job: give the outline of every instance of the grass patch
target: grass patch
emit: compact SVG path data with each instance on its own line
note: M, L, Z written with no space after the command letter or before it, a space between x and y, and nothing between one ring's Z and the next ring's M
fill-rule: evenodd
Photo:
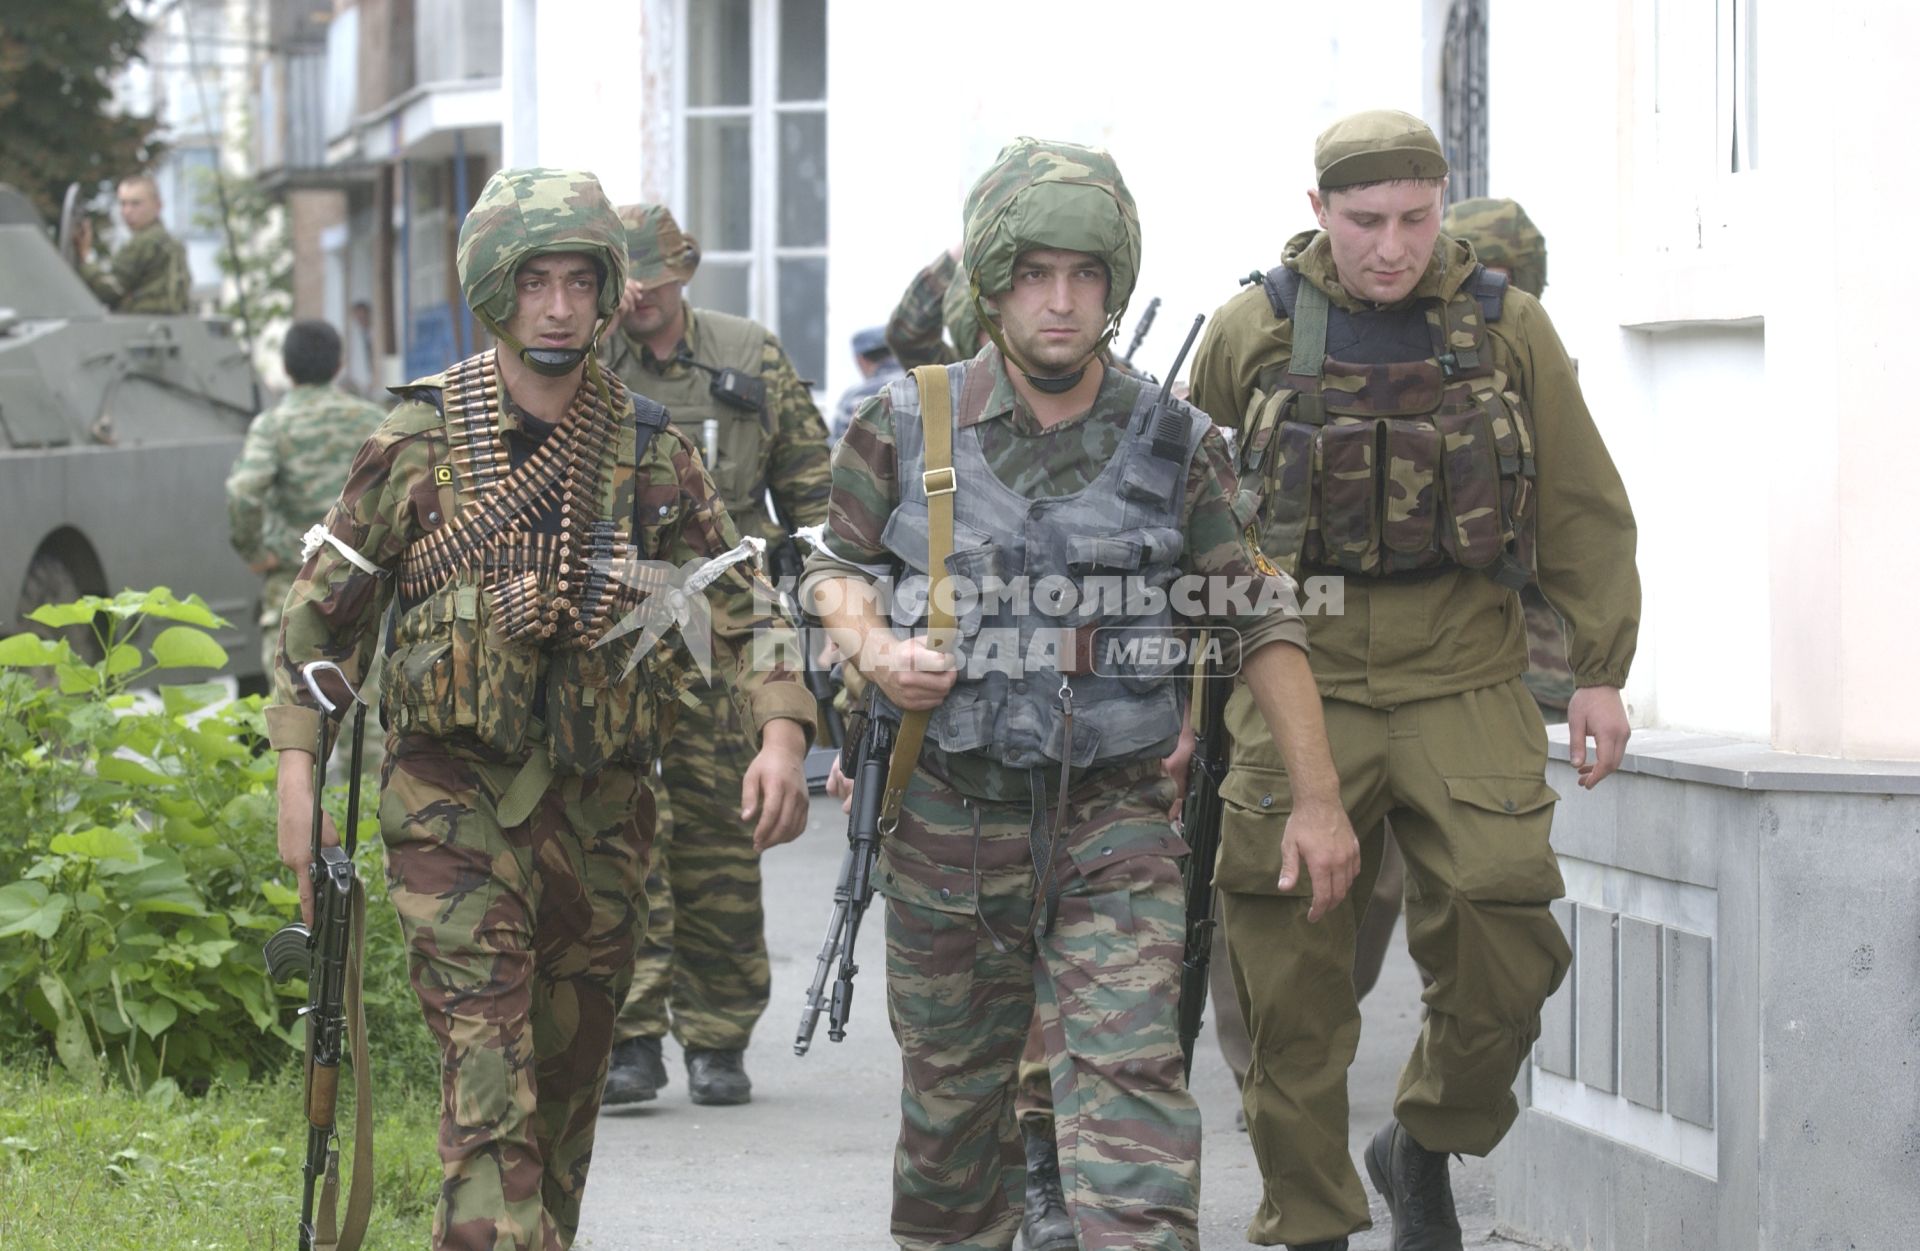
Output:
M112 1085L85 1085L57 1068L32 1069L0 1066L0 1251L289 1251L296 1246L305 1127L298 1073L235 1087L217 1086L202 1098L188 1098L163 1081L143 1097ZM437 1090L388 1086L375 1089L375 1203L366 1243L369 1248L419 1246L427 1242L439 1186ZM351 1092L342 1089L341 1120L351 1122Z

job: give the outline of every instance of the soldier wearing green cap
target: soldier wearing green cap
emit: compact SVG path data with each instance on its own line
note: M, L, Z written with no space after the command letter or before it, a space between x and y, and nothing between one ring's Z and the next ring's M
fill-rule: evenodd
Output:
M443 1054L442 1181L431 1244L442 1251L548 1251L570 1245L579 1216L617 1006L629 980L645 907L642 881L654 817L645 775L679 708L698 701L708 660L730 674L761 740L740 795L761 848L798 836L808 807L800 763L813 720L812 700L793 668L757 663L755 648L792 649L788 627L760 611L742 546L692 443L596 364L589 347L623 290L628 252L623 227L590 173L516 168L492 176L461 228L457 258L463 294L499 345L396 391L404 399L360 450L337 502L308 536L304 564L286 602L268 729L279 759L279 848L311 909L307 872L313 750L322 714L300 678L306 663L329 659L359 686L384 641L380 715L389 733L379 809L391 895L408 949L411 981ZM684 586L704 586L706 613L658 612Z
M1330 908L1358 868L1358 847L1340 811L1290 583L1267 565L1250 539L1224 441L1205 416L1176 400L1161 414L1155 389L1100 359L1135 286L1141 243L1134 203L1108 153L1072 144L1022 139L1007 147L966 199L963 289L991 343L972 359L915 373L863 406L837 449L825 550L810 558L804 588L848 657L884 694L883 715L924 714L924 746L897 757L897 824L883 833L875 887L885 898L888 1010L903 1056L902 1124L895 1162L892 1234L902 1248L1007 1249L1020 1231L1024 1152L1015 1114L1016 1067L1037 1009L1050 1070L1068 1246L1176 1249L1197 1247L1200 1116L1185 1083L1175 1015L1184 924L1178 859L1187 849L1166 818L1174 792L1160 765L1181 737L1187 682L1165 669L1123 660L1083 665L1079 647L1095 624L1163 632L1180 626L1166 596L1134 595L1118 606L1091 595L1095 578L1136 592L1181 578L1232 583L1250 592L1236 607L1202 606L1210 625L1239 631L1241 665L1299 781L1300 802L1285 832L1288 859L1306 862ZM954 638L926 638L929 569L951 491L951 591L964 579L987 593L957 612Z
M670 1030L683 1051L693 1103L736 1106L752 1098L743 1057L771 987L758 851L736 801L754 730L731 700L709 700L685 711L661 761L662 825L647 886L651 910L631 989L618 1021L613 1063L604 1097L610 1107L652 1100L667 1080L662 1041ZM752 320L690 305L684 291L699 269L700 249L663 204L639 204L622 208L630 267L615 321L602 342L602 357L633 393L667 406L677 424L702 445L709 471L741 532L770 541L825 520L829 482L826 428L810 394L772 332Z
M1318 139L1310 203L1320 226L1288 242L1280 263L1217 312L1192 368L1193 400L1241 434L1238 469L1256 499L1264 549L1293 573L1344 578L1344 612L1309 618L1312 658L1347 815L1365 837L1359 885L1346 904L1316 919L1305 880L1288 881L1276 852L1279 824L1299 798L1299 777L1273 750L1244 693L1228 707L1234 744L1217 876L1235 983L1257 1049L1242 1097L1266 1191L1247 1233L1253 1243L1335 1251L1368 1223L1368 1203L1349 1155L1346 1080L1360 1030L1353 978L1355 930L1382 858L1383 817L1406 862L1409 948L1429 981L1421 1039L1402 1073L1391 1119L1364 1152L1369 1175L1389 1207L1395 1251L1460 1248L1446 1156L1488 1153L1518 1114L1511 1086L1540 1028L1540 1008L1567 972L1570 949L1547 907L1564 889L1548 838L1555 795L1545 782L1546 738L1540 713L1522 681L1527 652L1518 592L1532 578L1567 621L1575 691L1567 713L1580 785L1592 788L1618 766L1630 731L1619 693L1634 654L1639 603L1633 512L1553 327L1536 299L1476 262L1472 248L1440 232L1447 163L1431 130L1407 113L1372 111L1338 121Z

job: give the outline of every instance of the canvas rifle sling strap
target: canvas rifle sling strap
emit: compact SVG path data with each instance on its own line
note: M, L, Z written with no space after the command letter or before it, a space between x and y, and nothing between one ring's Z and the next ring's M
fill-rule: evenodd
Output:
M930 648L943 652L952 646L957 631L947 569L954 538L954 495L958 484L952 463L953 413L949 374L945 365L926 365L911 371L919 390L924 450L922 483L928 505L928 593L925 641ZM884 833L894 828L921 751L931 711L909 711L904 714L894 743L881 806L879 828Z

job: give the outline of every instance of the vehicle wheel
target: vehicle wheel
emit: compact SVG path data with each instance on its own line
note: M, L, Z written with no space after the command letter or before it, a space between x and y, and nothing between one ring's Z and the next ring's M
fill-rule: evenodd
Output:
M20 628L50 639L65 638L76 654L84 663L92 663L101 658L101 650L92 628L87 625L75 625L58 631L28 619L27 614L40 606L68 602L78 599L85 593L72 569L57 555L47 552L35 554L23 579L20 596Z

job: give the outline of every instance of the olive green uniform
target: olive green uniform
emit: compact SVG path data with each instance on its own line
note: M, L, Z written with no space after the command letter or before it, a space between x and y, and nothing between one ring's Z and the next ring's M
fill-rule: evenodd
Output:
M616 1027L616 1040L662 1037L670 1030L685 1049L744 1049L769 1000L770 966L765 942L760 863L738 809L742 776L753 752L752 731L731 699L712 699L683 711L662 756L656 788L663 814L648 880L649 916L629 995ZM825 521L830 475L825 427L805 385L771 332L750 320L687 306L685 334L673 359L661 362L643 345L617 329L603 342L603 359L632 391L667 407L677 427L704 450L713 479L741 533L771 540L780 532L763 499L769 490L796 526ZM730 368L766 386L764 405L753 413L719 401L711 393L712 371Z
M1306 921L1310 881L1279 893L1281 831L1291 806L1287 776L1245 690L1228 707L1234 747L1218 871L1236 995L1251 1027L1253 1053L1243 1100L1267 1190L1248 1237L1261 1244L1332 1239L1367 1226L1367 1203L1349 1157L1345 1071L1356 1047L1360 1022L1352 979L1354 932L1381 860L1380 822L1387 815L1408 867L1409 947L1431 982L1421 1040L1402 1075L1394 1115L1429 1150L1485 1155L1517 1115L1510 1084L1539 1029L1539 1008L1564 975L1570 952L1546 905L1564 890L1548 837L1555 794L1544 781L1546 742L1541 717L1521 680L1528 654L1518 595L1484 574L1454 566L1407 579L1345 577L1343 614L1309 616L1312 658L1349 820L1362 837L1363 871L1344 903L1314 925ZM1634 651L1639 601L1634 524L1624 489L1581 397L1571 365L1545 313L1530 295L1507 290L1501 315L1487 325L1494 365L1533 416L1538 584L1568 623L1570 658L1578 686L1622 686ZM1243 427L1256 389L1269 389L1292 353L1293 329L1256 286L1221 308L1196 353L1191 395L1217 422ZM1326 237L1308 233L1288 244L1285 263L1341 310L1368 309L1339 286ZM1409 302L1446 300L1475 273L1471 250L1443 236ZM1283 564L1300 540L1262 508L1263 548Z

